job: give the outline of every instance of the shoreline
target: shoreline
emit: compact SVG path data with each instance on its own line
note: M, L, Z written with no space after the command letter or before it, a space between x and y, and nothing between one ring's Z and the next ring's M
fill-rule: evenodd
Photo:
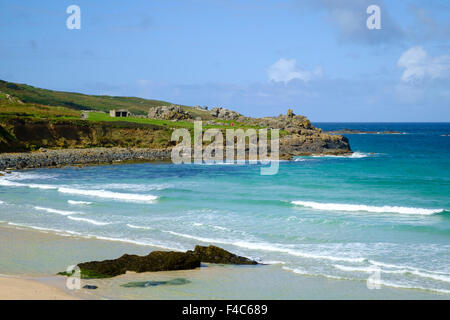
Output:
M400 289L382 286L380 290L369 290L364 282L352 280L338 280L298 274L283 269L282 265L240 266L203 264L201 268L190 270L138 273L130 272L113 278L82 280L82 286L87 284L98 286L97 290L80 289L70 293L65 287L65 277L57 276L56 273L63 270L69 265L91 260L98 260L116 258L125 253L141 255L160 248L98 239L88 239L72 235L68 236L46 231L8 225L3 222L0 226L0 248L0 288L2 279L20 279L9 284L18 288L13 299L37 299L30 295L38 289L49 295L41 295L38 299L186 299L359 299L449 299L448 295L418 290ZM171 280L181 278L188 280L185 285L162 286L143 288L122 288L123 284L136 281L152 281ZM0 299L5 298L4 294L0 293Z
M171 152L169 149L153 149L131 148L116 148L118 147L108 148L100 147L98 148L76 149L43 149L40 151L16 153L0 153L0 170L15 170L37 168L46 168L83 165L97 165L130 162L142 162L165 161L170 160Z
M123 148L113 147L109 148L101 147L96 148L76 149L43 149L39 151L12 153L0 153L0 171L7 171L28 169L49 168L58 168L70 166L88 166L118 164L160 162L167 162L171 160L171 149L128 148ZM354 152L349 152L339 153L331 152L307 153L301 154L298 156L351 156ZM282 157L276 161L294 161L291 155L289 159Z

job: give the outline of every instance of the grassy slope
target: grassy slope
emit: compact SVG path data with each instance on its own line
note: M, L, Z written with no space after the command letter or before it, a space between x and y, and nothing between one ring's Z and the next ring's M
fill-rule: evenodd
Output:
M153 119L138 117L115 118L104 112L112 108L125 108L135 113L146 114L151 106L169 105L169 103L162 101L128 97L93 96L76 93L62 92L36 88L31 86L7 82L0 80L0 142L3 151L21 147L27 150L33 150L40 147L53 147L45 144L44 140L50 141L52 137L40 137L44 134L31 135L16 137L14 131L17 123L25 123L27 130L39 130L37 123L58 123L64 126L69 126L73 132L78 132L80 128L87 125L94 131L100 128L116 128L106 137L102 137L98 142L84 141L72 147L85 147L91 145L98 146L155 147L167 147L170 143L170 135L173 128L185 128L192 132L195 124L191 121L176 121ZM181 106L195 118L200 117L204 120L214 120L209 124L203 123L203 130L214 128L220 129L224 135L226 129L260 129L261 127L234 121L218 120L210 116L209 112L186 106ZM97 110L89 112L88 120L81 120L82 110ZM60 141L52 143L61 147L65 147L64 139L60 137ZM280 130L280 136L285 136L286 132Z
M32 103L50 106L61 106L77 110L95 110L107 112L111 109L127 109L133 113L140 115L146 115L150 107L166 105L170 105L170 102L156 100L152 100L134 97L122 97L99 95L87 95L79 93L56 91L38 88L29 85L13 83L0 80L0 92L9 94L17 98L26 103ZM203 112L188 106L180 106L195 116L208 117L207 112Z

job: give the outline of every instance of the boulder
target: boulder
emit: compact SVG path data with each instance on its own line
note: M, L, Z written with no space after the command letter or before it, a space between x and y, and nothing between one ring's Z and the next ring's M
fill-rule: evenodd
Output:
M155 251L146 256L129 255L125 254L119 258L113 260L95 261L77 264L81 271L81 272L89 277L89 275L94 275L112 277L122 274L124 274L128 271L141 272L179 270L194 269L200 266L200 261L195 255L179 252L167 251Z
M103 278L112 277L124 274L128 271L141 272L165 271L194 269L200 267L201 262L224 264L241 264L254 265L258 262L231 253L221 248L214 246L204 247L206 246L196 246L194 251L181 252L167 251L154 251L145 256L131 255L125 254L119 258L110 260L85 262L78 264L83 278ZM71 276L63 272L58 274Z
M176 120L174 121L191 119L192 117L189 113L182 109L180 106L171 105L169 106L162 106L154 107L150 108L148 114L148 118L156 119L169 120Z
M242 115L234 111L224 108L216 108L218 107L211 109L210 113L213 117L224 120L236 120L243 116Z

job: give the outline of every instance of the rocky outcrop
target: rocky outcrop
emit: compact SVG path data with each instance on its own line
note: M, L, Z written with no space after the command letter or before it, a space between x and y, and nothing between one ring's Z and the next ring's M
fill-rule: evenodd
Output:
M180 106L171 105L169 106L162 106L154 107L150 108L148 114L148 118L154 119L171 120L176 120L174 121L191 119L192 118L190 114L182 109Z
M193 251L188 251L188 253L191 253L195 256L201 261L206 263L225 264L236 264L240 265L244 264L253 265L258 264L257 262L244 257L238 256L227 251L219 247L211 245L207 247L205 246L201 246L197 245Z
M280 139L280 155L285 158L286 155L293 156L301 156L315 154L338 155L352 153L347 138L342 136L327 134L315 131L311 131L303 134L293 134L285 136Z
M244 116L236 112L225 108L217 107L212 109L211 110L209 114L218 119L225 120L236 120Z
M348 154L352 152L347 138L339 135L334 135L322 132L321 128L315 128L306 117L294 114L290 109L287 114L276 117L268 117L248 120L251 124L275 129L279 129L288 134L280 135L280 157L284 159L288 159L293 156L298 156L316 154L327 154L331 155Z
M200 267L200 260L194 255L181 252L165 251L155 251L146 256L130 255L126 254L117 259L100 261L94 261L77 264L83 274L109 277L113 277L121 274L125 274L127 271L142 272L164 271L194 269Z
M98 278L113 277L130 271L139 272L147 272L194 269L200 267L201 262L217 263L224 264L257 264L257 262L246 258L238 256L218 247L212 246L207 247L201 246L196 246L194 250L185 252L163 251L154 251L145 256L130 255L126 254L117 259L112 260L96 261L87 262L78 264L83 278ZM64 272L59 274L66 275Z

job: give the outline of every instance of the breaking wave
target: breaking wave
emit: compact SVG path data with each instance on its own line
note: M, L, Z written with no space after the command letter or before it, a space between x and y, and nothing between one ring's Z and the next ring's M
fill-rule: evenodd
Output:
M121 193L102 190L90 190L78 189L63 187L58 188L58 192L69 194L77 195L90 196L109 199L118 200L131 201L148 202L152 202L154 201L159 197L152 195L135 194L127 193Z
M91 219L78 217L68 216L69 219L76 221L80 221L90 223L90 224L102 226L110 224L109 222L101 222L94 220Z
M60 210L49 208L42 207L36 206L33 208L40 211L45 211L45 212L58 214L62 215L67 216L74 214L80 214L80 212L68 211Z
M292 204L299 205L304 207L308 207L319 210L334 211L362 212L385 213L414 214L419 215L431 215L444 212L444 209L428 209L412 207L388 206L374 206L362 205L350 204L328 203L323 203L308 201L292 201Z

